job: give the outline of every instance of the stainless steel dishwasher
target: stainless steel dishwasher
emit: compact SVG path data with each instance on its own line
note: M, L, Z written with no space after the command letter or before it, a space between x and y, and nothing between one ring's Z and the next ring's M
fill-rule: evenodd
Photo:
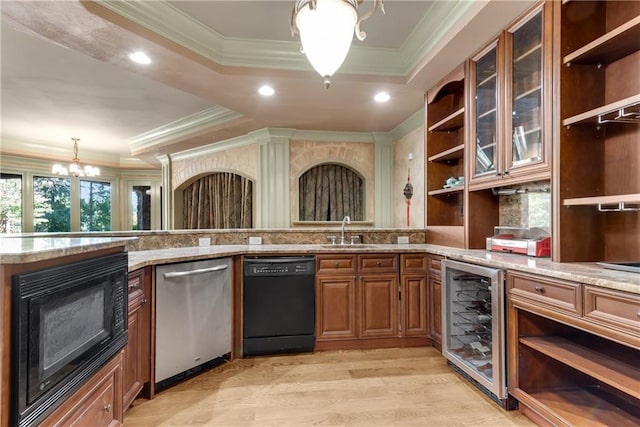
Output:
M231 350L231 258L217 259L156 266L156 352L155 381L157 389L161 389L204 369L227 360Z

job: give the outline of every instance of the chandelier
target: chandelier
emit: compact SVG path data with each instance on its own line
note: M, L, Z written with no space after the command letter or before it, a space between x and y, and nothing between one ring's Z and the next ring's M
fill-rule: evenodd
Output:
M366 33L360 30L360 23L372 15L379 6L384 14L383 0L373 0L373 5L370 11L361 17L358 16L358 6L365 0L297 0L292 11L291 26L292 35L299 33L303 51L313 67L324 79L324 84L327 89L330 85L330 78L342 64L349 50L354 32L359 41L363 41L366 37Z
M63 166L59 164L54 164L52 168L52 173L59 175L68 176L70 175L74 177L85 177L83 176L91 177L100 175L100 171L98 167L87 165L83 167L80 165L80 161L78 157L78 144L79 138L71 138L74 143L74 157L68 167Z

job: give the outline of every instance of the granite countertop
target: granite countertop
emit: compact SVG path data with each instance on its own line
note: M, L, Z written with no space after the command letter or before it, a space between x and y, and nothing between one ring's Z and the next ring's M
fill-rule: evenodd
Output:
M294 255L324 253L418 253L423 252L440 255L456 260L508 270L521 271L559 279L567 280L640 294L640 274L605 269L595 263L556 263L548 259L490 252L483 250L468 250L428 244L367 244L361 245L280 244L276 245L219 245L196 247L187 247L129 252L129 272L146 266L238 255ZM134 237L17 237L0 239L0 260L3 264L26 263L124 245Z
M548 259L490 252L483 250L468 250L428 244L377 244L355 245L295 245L222 245L141 251L129 252L129 267L131 271L145 266L237 255L293 255L323 253L406 253L425 252L445 256L452 259L504 269L526 272L554 278L566 280L640 294L640 274L605 269L595 263L556 263Z
M6 237L0 238L0 261L4 264L12 264L33 262L47 259L54 258L125 245L128 240L137 239L133 237L25 237Z

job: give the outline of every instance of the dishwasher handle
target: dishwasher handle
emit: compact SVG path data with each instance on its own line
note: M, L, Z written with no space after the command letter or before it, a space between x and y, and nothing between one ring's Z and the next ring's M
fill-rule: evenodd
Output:
M229 265L223 265L219 266L192 270L180 272L168 272L163 274L164 278L168 279L169 278L175 278L186 277L205 273L222 271L227 269Z

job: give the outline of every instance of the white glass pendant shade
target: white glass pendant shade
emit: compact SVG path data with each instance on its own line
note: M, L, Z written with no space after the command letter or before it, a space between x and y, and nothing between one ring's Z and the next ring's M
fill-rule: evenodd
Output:
M354 29L357 19L357 12L353 6L342 0L317 0L316 9L311 9L309 3L297 13L296 24L304 52L312 66L319 74L327 79L335 73L342 64L348 53L354 33Z

